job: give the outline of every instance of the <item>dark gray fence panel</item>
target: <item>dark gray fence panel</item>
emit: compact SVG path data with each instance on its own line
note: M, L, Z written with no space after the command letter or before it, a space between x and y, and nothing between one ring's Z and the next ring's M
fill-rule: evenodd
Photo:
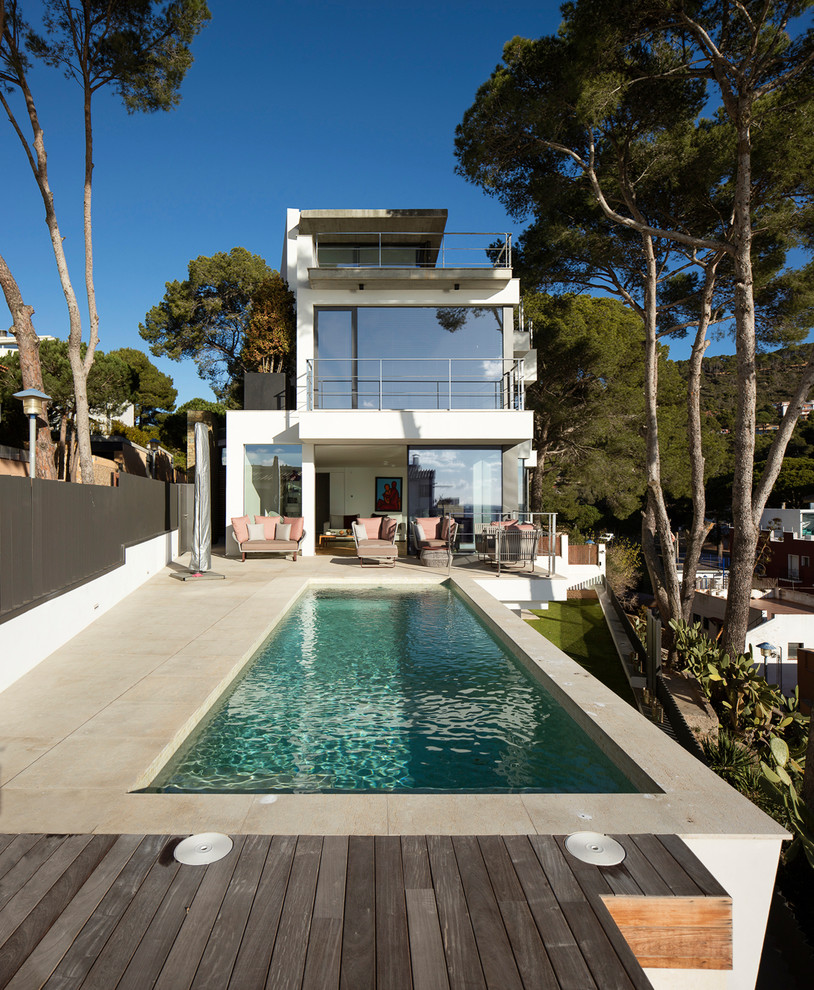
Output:
M78 485L16 477L0 476L0 621L36 603L90 580L123 563L125 546L139 543L177 528L179 520L178 502L180 486L122 474L119 488Z

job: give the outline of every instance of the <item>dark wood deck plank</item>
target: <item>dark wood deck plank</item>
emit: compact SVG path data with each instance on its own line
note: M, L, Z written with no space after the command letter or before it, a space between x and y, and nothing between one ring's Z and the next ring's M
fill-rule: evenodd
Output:
M405 891L408 925L413 990L449 990L449 982L436 900L432 890L411 888Z
M314 904L311 934L306 959L302 990L338 990L339 985L348 854L348 836L325 836L323 846Z
M29 880L67 839L66 835L46 835L40 837L11 867L0 880L0 913L25 885Z
M668 886L671 893L677 896L703 896L703 893L695 882L682 868L655 835L642 834L630 836L631 839L651 864L656 872Z
M12 843L18 836L12 833L0 833L0 856L8 845Z
M422 835L401 836L402 856L405 890L411 889L432 890L433 886L428 854L426 837Z
M265 864L271 841L270 836L249 835L239 854L237 863L192 985L192 990L219 990L228 985Z
M84 842L75 844L67 841L9 904L8 909L19 901L22 920L0 949L0 987L5 987L55 923L113 845L115 836L83 836ZM23 894L31 895L24 899Z
M528 905L521 885L513 868L509 855L501 836L481 836L478 841L524 987L528 990L559 990L559 984Z
M538 858L565 917L575 936L583 957L599 987L603 990L630 990L636 985L641 969L631 953L626 965L621 961L612 947L602 926L586 900L578 883L554 837L537 835L531 837L531 844ZM633 963L632 975L628 970Z
M720 897L729 897L728 893L680 837L676 835L658 835L657 839L664 846L686 874L691 878L705 896Z
M375 918L375 853L373 836L351 836L349 840L344 923L340 977L340 990L374 990L376 973Z
M40 834L28 833L14 836L0 854L0 880L4 877L9 870L16 866L25 853L44 837Z
M505 836L504 841L544 946L562 990L596 990L597 986L585 961L573 932L567 922L527 836Z
M396 836L376 836L374 840L376 873L376 954L377 990L410 990L412 983L409 939L400 838Z
M649 860L643 853L630 835L613 835L612 837L622 844L626 853L625 859L623 864L645 896L667 896L673 893L669 885L662 878Z
M97 908L52 973L45 986L49 990L73 990L80 985L105 945L119 920L127 909L134 895L160 854L167 841L165 836L143 836L138 847L114 882L105 894Z
M83 990L109 990L117 985L162 902L180 867L175 858L159 855L118 921L112 933L91 967L82 984Z
M676 836L621 836L628 855L621 867L600 868L579 862L564 850L564 837L524 836L236 837L233 853L209 867L182 867L173 860L170 837L84 836L9 838L0 849L6 905L0 910L0 990L192 990L262 990L551 990L643 990L651 986L620 930L638 938L636 953L645 965L687 964L708 954L712 968L726 968L707 946L720 943L720 959L725 963L731 903L719 884ZM679 938L670 926L675 915Z
M186 917L187 912L203 879L204 871L196 866L178 870L175 877L124 972L116 990L141 990L154 984L172 948L178 933Z
M447 836L427 836L427 845L443 940L449 980L451 990L474 990L486 987L478 953L477 945L467 910L464 892L451 839Z
M265 986L296 845L296 836L274 836L269 851L229 984L231 990L261 990Z
M64 872L90 842L91 835L76 835L66 837L27 879L23 885L8 899L0 912L0 947L6 942Z
M449 984L440 923L430 867L426 840L425 836L403 836L401 841L412 976L414 990L449 990Z
M490 990L523 990L520 975L517 969L509 940L476 837L470 836L455 836L452 841L477 944L484 976Z
M271 990L300 990L304 970L322 847L322 838L318 836L299 836L292 866L266 985Z
M205 950L219 911L235 869L246 838L245 836L234 836L232 852L222 859L206 867L199 867L203 872L203 877L153 990L189 990Z
M582 862L569 854L565 848L565 836L557 836L555 841L562 857L573 874L615 954L618 958L633 986L640 990L650 990L651 985L633 951L625 939L603 901L603 897L612 895L613 891L607 877L608 867L601 867Z
M140 843L142 837L131 835L117 836L112 847L59 917L58 924L53 925L8 984L6 990L28 990L43 985L68 950Z

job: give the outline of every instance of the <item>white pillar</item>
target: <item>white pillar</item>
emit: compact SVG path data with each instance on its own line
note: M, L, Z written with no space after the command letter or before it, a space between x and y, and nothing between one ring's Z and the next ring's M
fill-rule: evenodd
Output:
M313 556L315 552L315 547L317 535L314 531L315 525L315 444L302 444L302 510L305 522L306 535L302 545L302 552L304 556Z

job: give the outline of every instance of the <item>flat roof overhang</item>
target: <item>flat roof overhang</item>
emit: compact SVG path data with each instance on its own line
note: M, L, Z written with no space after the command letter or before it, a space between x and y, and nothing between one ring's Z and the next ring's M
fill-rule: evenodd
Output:
M458 287L465 289L478 288L504 288L512 279L512 268L346 268L308 268L310 288L339 289L357 288L361 285L384 289L399 288L409 284L413 289L423 286L434 289L441 288L454 289Z
M480 446L497 444L513 446L530 440L533 434L533 413L529 411L503 410L393 410L361 409L339 410L324 409L299 412L299 440L305 443L372 443L426 443L440 445Z
M330 209L318 210L304 210L300 212L299 233L306 234L392 231L402 233L412 232L421 233L444 233L448 214L447 209Z

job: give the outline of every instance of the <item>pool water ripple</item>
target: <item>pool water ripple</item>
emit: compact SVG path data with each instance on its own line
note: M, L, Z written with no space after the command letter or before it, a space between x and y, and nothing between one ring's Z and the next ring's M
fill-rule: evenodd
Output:
M195 792L336 791L632 792L635 787L548 693L507 652L454 592L444 586L410 591L384 589L320 589L307 592L284 619L244 673L154 781L149 790Z

